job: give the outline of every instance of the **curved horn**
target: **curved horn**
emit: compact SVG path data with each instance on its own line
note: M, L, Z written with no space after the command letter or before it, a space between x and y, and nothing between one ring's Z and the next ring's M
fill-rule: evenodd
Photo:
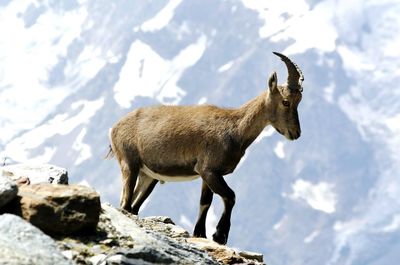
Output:
M301 71L298 66L287 57L284 55L277 52L272 52L276 55L281 58L282 61L286 64L288 71L288 77L287 82L289 87L298 89L297 88L301 91L302 91L302 82L304 81L304 77Z

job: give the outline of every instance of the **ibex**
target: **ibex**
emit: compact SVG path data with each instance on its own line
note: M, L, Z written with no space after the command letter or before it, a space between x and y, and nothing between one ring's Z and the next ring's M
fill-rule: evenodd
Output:
M302 96L302 84L304 77L297 65L284 55L274 52L285 63L288 70L287 83L278 86L276 72L271 73L268 83L268 88L262 94L236 109L227 109L209 105L185 106L156 106L140 108L129 113L116 123L110 130L110 147L109 158L114 154L119 163L122 174L123 185L120 203L120 207L134 214L138 214L139 209L142 204L151 193L157 182L189 181L201 177L202 185L199 214L194 230L194 237L206 237L205 221L207 213L213 198L213 193L219 194L224 203L224 211L213 235L213 240L221 244L226 244L230 227L231 212L235 202L235 194L225 181L223 176L233 172L248 147L267 125L271 125L281 134L291 141L300 137L300 127L297 108Z

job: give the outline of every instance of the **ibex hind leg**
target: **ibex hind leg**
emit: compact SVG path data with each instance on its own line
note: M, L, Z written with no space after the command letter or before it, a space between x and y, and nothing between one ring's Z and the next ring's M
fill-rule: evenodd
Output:
M137 215L141 206L151 193L158 182L158 180L151 178L144 174L144 173L140 172L136 186L134 190L133 195L131 210L132 213Z
M130 212L133 210L131 208L133 191L135 187L139 170L139 165L133 164L134 163L129 163L125 160L121 160L120 163L121 170L122 176L122 186L123 184L120 205L121 208Z

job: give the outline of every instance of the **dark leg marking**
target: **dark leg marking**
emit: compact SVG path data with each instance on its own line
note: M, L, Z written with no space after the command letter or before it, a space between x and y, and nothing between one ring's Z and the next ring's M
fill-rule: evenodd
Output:
M138 182L133 193L133 199L132 208L131 212L137 215L141 206L151 193L158 182L158 180L148 177L142 173L140 173L139 176Z
M139 172L139 169L137 165L129 164L123 160L121 160L120 163L121 170L122 176L122 183L123 187L121 196L120 205L121 208L128 211L131 211L132 196L134 188L136 184L137 177Z
M211 190L222 197L224 204L224 211L219 221L217 226L216 231L213 235L213 240L220 244L226 244L230 228L230 222L232 210L235 203L235 194L232 189L228 186L224 179L221 175L210 172L204 172L201 176Z
M202 186L200 202L200 208L197 222L196 223L194 231L193 236L206 238L206 228L205 226L207 213L211 204L213 197L213 193L204 180L203 179Z

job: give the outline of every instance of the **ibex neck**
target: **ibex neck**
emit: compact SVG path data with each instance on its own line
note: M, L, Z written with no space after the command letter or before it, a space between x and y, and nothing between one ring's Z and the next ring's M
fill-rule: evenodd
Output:
M243 140L250 143L256 139L257 137L268 124L269 123L268 119L267 108L266 104L268 95L268 91L265 91L260 95L252 100L241 106L238 110L240 114L241 118L239 121L238 128L239 135L242 135Z

